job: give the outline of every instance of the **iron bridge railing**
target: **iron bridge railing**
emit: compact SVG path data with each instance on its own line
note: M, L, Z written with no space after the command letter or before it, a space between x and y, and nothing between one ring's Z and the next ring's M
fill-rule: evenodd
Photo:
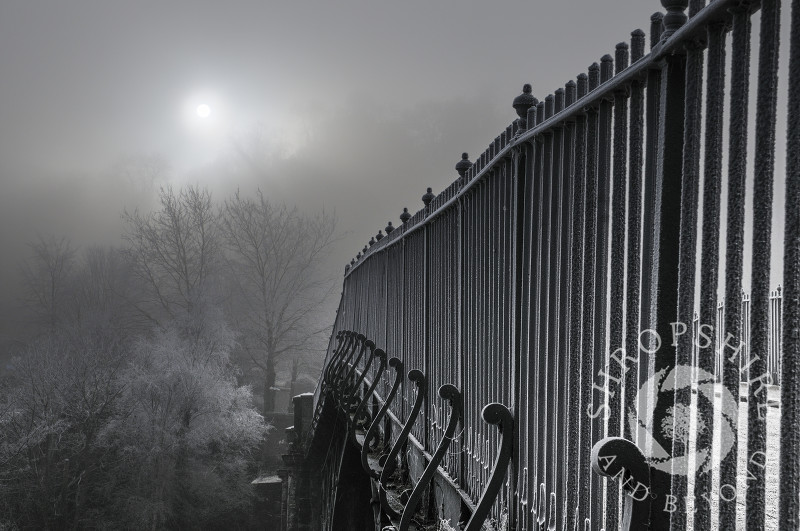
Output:
M538 102L527 85L513 103L518 116L472 164L465 153L456 167L459 177L440 194L425 193L423 209L380 231L346 268L343 292L326 365L340 389L322 384L316 398L349 390L353 403L340 396L353 424L370 428L350 407L364 401L367 384L373 412L395 394L384 414L389 422L374 429L389 451L410 416L417 415L405 434L430 457L444 439L451 439L438 468L474 507L489 484L503 436L480 417L487 403L506 404L515 419L512 462L488 516L512 529L732 529L800 529L800 199L800 0L783 8L779 0L661 0L666 13L651 17L649 53L641 30L557 91ZM418 384L364 355L344 362L336 335L344 332L360 334L407 372L416 369L425 379L428 399L418 406ZM771 266L783 267L782 292L771 291ZM781 38L780 25L791 26L790 43ZM745 304L720 304L740 300L746 287Z

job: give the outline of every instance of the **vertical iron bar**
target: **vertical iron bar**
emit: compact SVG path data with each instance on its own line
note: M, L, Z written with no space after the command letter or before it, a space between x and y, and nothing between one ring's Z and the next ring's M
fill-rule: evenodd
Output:
M551 497L559 493L560 483L559 464L562 459L560 450L562 445L561 432L565 420L559 417L561 396L561 350L560 346L561 302L560 298L562 249L563 241L563 195L566 188L562 174L563 168L563 127L557 126L552 129L553 141L552 170L551 230L550 243L551 247L549 284L550 292L550 307L548 342L549 367L548 371L551 381L550 405L549 442L550 449L549 456L550 466L548 492ZM555 102L554 114L563 109L564 99L564 91L560 87L555 93ZM556 520L551 512L548 518L548 522Z
M530 214L532 210L529 203L531 144L526 142L521 145L515 162L516 190L514 213L515 217L515 240L516 256L514 274L514 283L516 291L515 314L515 340L514 349L516 360L515 386L517 394L513 411L517 420L516 439L514 461L516 465L516 494L513 526L520 529L527 529L527 516L525 512L528 504L527 471L529 464L528 450L531 445L527 436L530 420L529 386L528 382L530 366L529 362L530 354L528 347L528 331L531 318L529 305L531 280L530 275Z
M638 360L638 338L640 314L640 284L642 272L640 254L642 195L644 123L644 84L635 80L631 85L628 178L628 216L626 301L625 332L624 346L626 358ZM636 395L638 388L637 377L640 367L629 367L625 375L624 394L624 407L622 419L623 437L631 441L635 441L630 425L638 419L636 408ZM640 30L636 30L632 33L631 44L631 62L634 63L644 56L645 34Z
M686 44L686 70L684 143L680 211L680 240L679 257L677 321L683 324L683 333L678 335L679 331L672 334L679 337L671 342L675 348L675 407L673 411L673 438L670 451L673 457L672 482L672 494L675 499L676 508L672 513L672 529L686 529L687 509L685 503L688 486L686 462L680 458L688 455L689 435L690 415L692 398L691 387L691 375L693 339L692 327L694 312L698 199L700 157L702 100L703 53L702 42L692 41Z
M787 142L785 223L784 236L784 272L782 324L781 403L782 407L781 428L780 487L780 521L790 529L800 527L800 439L797 435L797 427L800 422L800 208L800 109L800 0L792 0Z
M581 483L581 466L575 466L581 462L582 433L584 428L588 423L584 421L584 391L590 368L585 366L582 357L583 276L584 256L585 209L586 155L586 114L578 114L574 128L575 139L574 158L573 193L574 203L572 266L572 290L570 336L570 380L572 389L569 414L568 460L568 472L567 491L571 501L579 503L578 487ZM577 98L584 96L588 90L588 77L582 73L577 78ZM577 524L577 505L567 507L567 529L574 529Z
M541 325L540 330L540 355L539 359L540 389L538 401L542 416L539 440L539 466L537 483L545 485L546 492L550 493L550 469L552 465L549 459L550 446L549 441L552 435L552 353L550 349L550 306L554 301L550 301L551 287L551 272L552 241L554 229L552 222L553 200L553 132L548 130L544 134L543 170L542 177L543 186L542 205L542 233L540 281L541 285L540 304ZM545 98L545 120L553 115L554 98L552 94Z
M740 373L737 347L742 339L741 303L745 193L745 180L747 160L747 135L750 47L750 17L746 7L738 7L733 12L733 33L732 56L736 58L732 63L731 79L728 181L725 308L724 312L725 334L720 350L722 355L723 375L723 386L734 397L738 408ZM726 422L734 435L732 445L726 456L722 456L720 464L720 494L726 493L720 496L718 525L722 529L733 529L736 524L736 511L735 490L737 482L738 434L738 409L724 414L721 423ZM729 492L729 488L734 488L734 496Z
M655 287L654 266L655 239L654 232L655 225L656 173L658 154L658 133L660 129L661 107L661 69L652 67L648 72L646 84L646 111L645 165L643 199L642 242L642 267L640 317L639 331L655 328L655 316L653 312L653 299ZM654 354L640 349L637 338L637 347L639 360L639 387L643 386L653 372L654 362ZM658 44L661 32L663 15L656 12L651 18L650 46L651 50ZM651 409L648 396L645 407L646 411L637 411L640 418ZM650 455L650 448L642 448L645 455ZM644 441L638 441L638 433L636 442L642 445Z
M625 292L625 209L627 162L628 108L627 95L625 91L617 91L614 95L613 171L611 191L610 272L610 298L612 302L609 315L609 352L615 352L617 348L623 347L624 335L623 299ZM621 437L622 379L626 376L623 366L626 362L624 355L615 361L610 359L607 366L609 413L607 436ZM614 480L606 483L607 494L606 511L606 527L610 529L618 528L620 500L620 482ZM623 42L616 45L615 62L615 73L620 74L628 65L628 44Z
M675 367L675 354L666 342L671 338L671 323L675 321L677 311L679 242L680 238L680 217L675 205L680 204L682 172L686 73L685 56L677 54L665 57L661 72L657 159L655 188L653 274L654 283L651 301L655 330L662 339L660 347L655 353L653 371L657 373L669 374ZM672 484L670 473L653 468L651 472L651 489L654 496L651 513L651 524L654 531L669 529L670 512L665 511ZM671 413L675 396L668 393L657 393L655 402L652 406L652 426L662 426ZM674 11L670 11L664 21L666 34L671 34L680 23L680 18ZM667 449L671 448L671 437L666 437L662 430L653 430L654 442Z
M725 25L719 22L709 26L708 33L704 174L703 195L701 273L700 314L700 333L705 325L716 327L717 295L719 268L720 197L722 172L723 124L725 80ZM693 524L695 529L711 529L711 522L712 464L709 456L706 462L696 465ZM697 429L695 447L702 449L712 449L714 426L714 404L705 394L697 392L697 417L705 422L705 429ZM714 384L715 364L714 357L718 343L712 339L698 347L698 384L705 388L708 384L708 377Z
M769 332L770 276L775 129L777 101L777 78L779 47L780 0L762 0L757 101L753 201L753 231L749 354L748 431L746 468L748 480L746 494L746 525L748 531L762 530L765 524L767 385L772 383L767 367Z
M599 113L597 193L596 242L595 296L594 345L595 370L594 374L605 379L603 384L605 390L601 402L606 403L604 414L595 418L595 434L593 443L606 436L606 421L608 414L607 405L609 384L606 369L608 365L607 356L608 296L608 276L611 174L612 126L612 101L606 97L599 103ZM592 522L602 522L605 481L599 475L595 475L593 492L596 512L592 518ZM601 58L600 69L600 84L606 83L613 75L613 58L607 54Z
M541 309L543 287L542 276L544 237L544 219L543 215L545 194L544 177L544 135L538 135L535 140L534 176L533 180L534 196L533 202L535 214L533 218L534 226L532 233L535 239L535 243L532 247L534 265L532 269L534 277L535 290L530 303L535 309L535 315L532 320L533 364L533 375L532 384L535 390L535 397L532 427L534 431L532 440L534 444L532 451L532 458L533 466L529 473L533 496L531 511L538 511L538 496L541 470L545 467L540 454L543 440L542 431L542 413L541 390L544 385L544 376L541 367L541 361L544 355L542 350L542 329L545 323L542 318ZM541 123L544 119L544 102L540 102L537 106L537 122Z
M598 368L594 356L595 345L594 328L595 304L595 282L597 211L597 178L598 114L596 108L588 108L587 120L586 171L585 206L585 219L583 318L583 364L584 372L589 368L587 380L582 386L584 412L587 416L582 416L580 474L581 481L578 523L594 517L597 511L591 492L597 489L590 468L590 450L596 437L598 441L602 437L596 432L592 416L596 413L597 405L593 391L594 378ZM589 91L599 86L599 65L595 63L589 67Z
M573 361L571 346L573 342L570 336L572 321L573 264L575 259L572 253L575 242L575 230L574 225L577 212L575 193L574 163L575 141L575 121L573 117L567 121L564 129L563 168L562 229L564 233L562 237L562 277L560 302L561 316L560 332L561 356L563 367L561 371L561 380L562 396L561 400L560 447L559 473L560 489L557 495L560 502L558 507L563 513L561 517L566 527L569 514L575 512L569 510L568 502L573 496L567 485L576 461L570 461L572 454L571 444L577 436L575 421L573 417L577 387L573 386L574 371L577 369ZM565 106L569 107L576 99L576 83L570 80L565 86Z

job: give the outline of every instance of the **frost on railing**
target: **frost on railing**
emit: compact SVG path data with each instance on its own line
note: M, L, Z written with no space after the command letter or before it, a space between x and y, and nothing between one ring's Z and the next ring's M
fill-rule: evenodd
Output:
M649 459L647 440L657 437L663 455L685 455L685 424L675 418L709 380L700 372L712 373L720 396L740 397L740 382L747 378L747 430L730 445L754 456L780 454L768 466L784 471L779 481L762 469L743 468L730 451L718 466L718 483L705 468L675 475L667 465L652 470L650 524L655 528L734 528L737 503L745 507L750 526L762 528L767 508L779 505L781 526L800 527L800 441L795 432L800 418L800 250L800 176L800 31L789 49L780 42L781 5L778 1L662 0L665 13L651 17L648 54L644 31L637 30L575 77L539 101L527 85L512 103L517 116L478 156L463 155L456 166L457 176L441 193L424 192L422 209L409 208L375 234L347 267L339 328L362 331L403 364L425 374L432 391L449 382L464 391L462 421L441 467L474 507L487 484L501 437L480 420L481 408L491 401L514 405L518 449L512 466L514 480L500 489L490 517L499 520L505 507L515 528L619 528L626 475L612 480L593 473L592 445L602 441L633 456L633 450L615 438L637 443ZM450 405L431 392L408 437L430 456L443 435ZM714 400L696 407L707 422L687 425L698 445L720 450L710 435L721 426ZM772 181L786 186L782 254L772 252L772 219L778 219ZM385 415L399 426L412 410L415 396L407 380ZM656 375L689 375L689 385L677 382L657 400L641 390ZM775 172L775 123L787 123L785 175ZM789 60L786 108L776 94L779 55ZM734 488L741 476L752 472L746 491L729 503L710 488ZM784 259L782 291L770 289L771 259L779 254ZM780 401L763 391L760 381L780 382ZM685 332L670 342L676 321L685 324ZM663 339L658 350L642 332ZM798 28L800 12L784 8ZM674 515L660 510L675 498ZM376 401L384 400L390 386L385 382ZM751 293L739 303L748 283Z

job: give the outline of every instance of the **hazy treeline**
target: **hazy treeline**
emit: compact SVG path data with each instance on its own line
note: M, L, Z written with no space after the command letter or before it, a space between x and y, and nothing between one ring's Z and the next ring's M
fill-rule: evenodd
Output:
M251 513L250 482L259 471L258 448L268 429L261 412L272 410L277 363L289 364L295 376L327 333L319 314L331 286L319 265L334 241L335 217L329 214L306 215L285 206L271 204L260 192L249 198L238 193L216 203L209 192L196 186L162 190L154 212L125 211L124 245L76 248L65 238L41 237L30 245L31 255L24 265L24 306L32 332L19 345L0 385L0 529L128 528L135 529L246 527ZM254 399L250 384L257 376L264 395Z

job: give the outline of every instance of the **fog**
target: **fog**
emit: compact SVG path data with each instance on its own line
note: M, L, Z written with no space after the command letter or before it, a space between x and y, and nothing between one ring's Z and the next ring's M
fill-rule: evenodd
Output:
M4 2L0 7L0 221L3 252L0 261L4 309L14 305L17 267L37 233L66 236L78 245L119 242L122 208L149 208L159 185L187 183L206 185L219 200L237 188L250 194L260 187L271 199L308 209L336 211L342 240L330 262L336 274L377 230L394 221L405 206L416 211L427 185L440 192L455 176L453 167L464 150L477 155L516 116L510 104L525 82L532 82L535 95L544 96L582 71L638 27L648 30L649 15L660 8L659 2L617 1L613 13L601 2L574 0L541 4L528 2L468 3L454 1L387 3L169 2L106 3L96 2ZM150 182L141 182L119 169L156 157L164 160L164 169ZM213 109L208 123L202 123L192 111L204 101Z
M389 221L397 225L404 206L415 213L428 186L437 194L454 180L462 151L473 160L517 117L510 104L527 82L540 100L574 78L639 28L649 32L650 16L662 2L635 0L498 1L290 2L188 0L125 2L36 0L0 3L0 463L7 470L0 495L0 529L8 512L18 527L60 527L63 522L104 526L224 528L235 518L248 519L249 481L279 464L281 429L269 439L274 415L289 411L276 392L293 396L300 372L313 385L332 323L345 264ZM781 282L784 206L786 79L779 83L771 287ZM750 106L743 288L748 290L751 276L753 154L757 105ZM758 57L751 57L751 102L755 102ZM41 267L49 260L69 262L63 269ZM727 190L722 190L722 220L727 214ZM788 51L781 51L781 76L786 70ZM724 255L726 235L723 222L719 251ZM753 41L757 43L759 15L755 15ZM183 491L198 495L184 504ZM46 464L33 469L27 459Z

